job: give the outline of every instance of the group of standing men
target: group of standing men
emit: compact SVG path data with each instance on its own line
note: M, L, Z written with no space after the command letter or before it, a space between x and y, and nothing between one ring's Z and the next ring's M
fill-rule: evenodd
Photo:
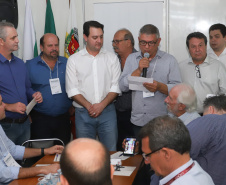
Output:
M76 133L77 137L87 137L95 139L97 134L102 143L106 145L109 150L115 150L118 136L117 123L118 119L119 137L123 135L120 141L127 135L138 134L139 130L148 122L156 117L167 114L167 108L164 101L172 87L182 82L190 84L196 92L198 100L198 112L202 114L202 103L207 94L218 94L226 92L226 70L224 65L216 60L222 60L225 56L225 41L226 35L225 26L220 24L213 25L210 29L210 44L212 48L207 56L207 39L205 35L199 32L189 34L186 42L191 58L179 64L173 56L158 49L161 39L158 28L150 24L144 25L140 30L138 39L140 51L136 52L133 37L129 30L121 29L115 33L112 44L117 56L103 49L103 36L104 26L96 21L88 21L83 24L83 36L87 46L67 59L59 55L59 38L53 34L45 34L40 40L41 55L35 58L27 61L25 66L22 60L11 54L18 49L18 39L16 30L11 23L0 23L0 92L6 107L6 118L1 121L2 127L11 140L18 144L28 139L30 134L30 125L26 110L26 106L33 97L38 102L31 114L31 139L57 137L68 143L70 139L70 129L69 110L73 104L75 111ZM128 76L142 76L143 68L147 68L147 78L153 78L153 83L144 82L144 87L150 92L134 91L129 90ZM149 53L149 57L144 57L144 53Z

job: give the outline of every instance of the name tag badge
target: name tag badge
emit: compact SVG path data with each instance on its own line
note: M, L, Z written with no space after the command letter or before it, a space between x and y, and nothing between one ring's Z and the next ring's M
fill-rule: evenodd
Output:
M154 96L154 92L143 92L143 98L152 97Z
M49 82L50 82L50 86L52 94L52 95L62 93L60 82L59 78L53 78L55 79L50 79Z
M13 166L17 167L21 167L14 159L10 153L8 153L6 157L3 159L5 163L8 167Z

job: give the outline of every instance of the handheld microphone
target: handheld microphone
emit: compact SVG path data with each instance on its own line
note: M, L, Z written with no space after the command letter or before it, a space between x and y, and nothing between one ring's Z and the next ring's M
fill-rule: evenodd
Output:
M143 72L142 77L145 77L146 79L147 72L147 68L143 68ZM144 54L144 58L149 58L150 56L151 55L147 52L145 53Z

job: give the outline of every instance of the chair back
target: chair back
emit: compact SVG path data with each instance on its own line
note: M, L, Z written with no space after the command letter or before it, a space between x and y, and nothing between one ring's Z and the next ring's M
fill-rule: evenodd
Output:
M22 146L25 146L27 148L48 148L55 145L61 145L65 146L64 145L63 141L57 138L51 138L47 139L40 139L28 140L23 143Z
M51 147L55 145L63 145L64 147L64 142L61 140L57 138L49 138L47 139L40 139L28 140L23 143L22 146L25 146L27 148L47 148ZM25 167L29 167L36 163L39 160L44 156L39 156L37 157L30 158L24 159L22 160L21 165L21 166Z

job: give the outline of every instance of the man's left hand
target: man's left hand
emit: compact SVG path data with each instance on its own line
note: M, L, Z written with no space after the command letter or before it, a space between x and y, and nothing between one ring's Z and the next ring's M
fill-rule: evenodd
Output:
M64 147L60 145L56 145L49 148L46 148L44 151L45 156L46 155L49 155L58 153L58 154L62 153L62 152L64 148Z
M40 92L35 92L32 96L35 100L37 103L42 103L43 100L42 95Z
M88 111L89 111L90 118L91 117L95 118L98 117L100 115L105 107L100 103L96 103L98 104L93 104Z
M153 83L149 83L145 82L143 85L145 88L151 92L155 92L159 90L158 89L159 85L158 82L154 80Z

